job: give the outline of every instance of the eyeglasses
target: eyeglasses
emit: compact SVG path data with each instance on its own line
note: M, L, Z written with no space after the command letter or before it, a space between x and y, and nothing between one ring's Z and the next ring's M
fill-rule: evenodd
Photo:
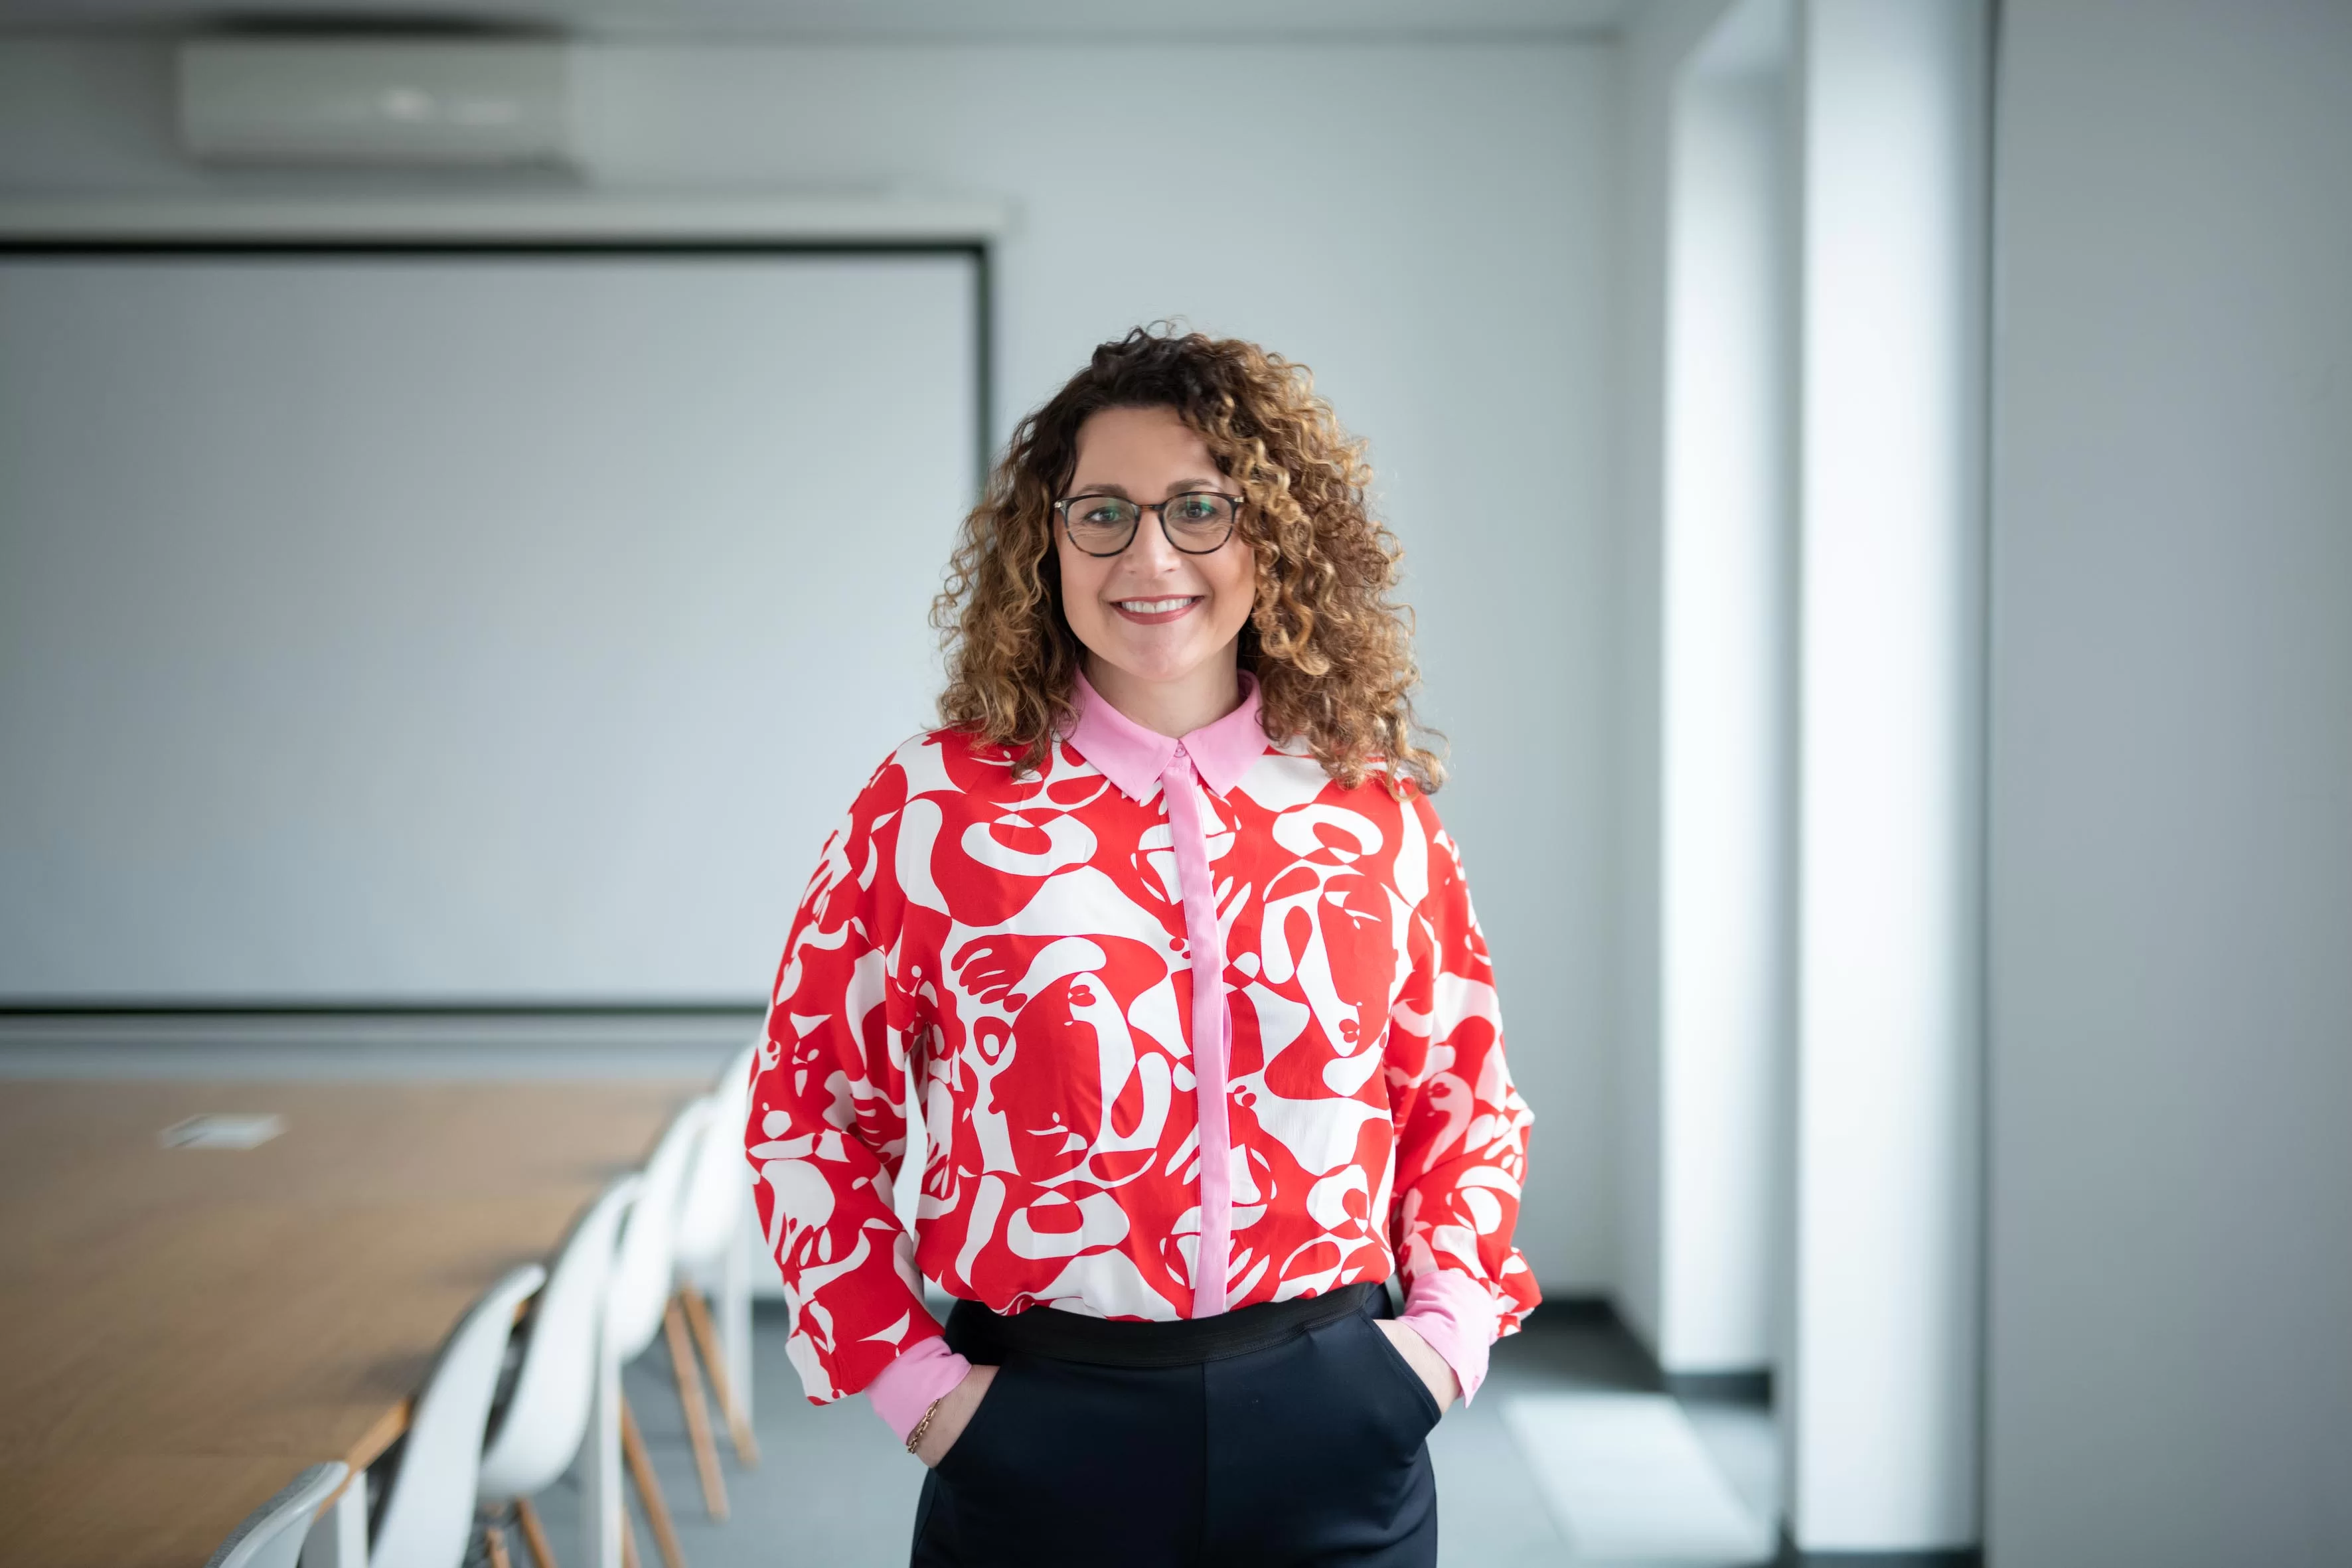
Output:
M1052 503L1074 545L1087 554L1101 557L1118 556L1130 544L1145 510L1158 512L1162 531L1171 546L1185 553L1208 554L1221 548L1233 532L1242 500L1212 490L1179 494L1158 503L1138 503L1119 496L1102 494L1076 495Z

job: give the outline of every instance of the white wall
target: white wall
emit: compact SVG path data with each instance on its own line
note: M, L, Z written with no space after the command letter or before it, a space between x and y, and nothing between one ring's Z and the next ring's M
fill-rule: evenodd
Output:
M1008 195L1022 216L998 253L999 426L1049 394L1098 340L1162 314L1256 340L1311 365L1345 421L1371 439L1387 514L1404 542L1428 683L1424 715L1453 736L1456 780L1438 803L1460 840L1497 959L1516 1070L1538 1119L1522 1237L1539 1277L1556 1289L1607 1285L1614 1205L1611 1184L1613 749L1609 362L1616 126L1609 49L1569 43L1379 44L1303 43L598 47L583 69L583 114L593 178L617 184L895 185ZM169 148L167 52L156 43L0 42L0 188L215 188L237 182L183 166ZM1109 98L1116 116L1079 115Z
M2352 6L2315 1L2222 6L2189 0L2008 0L2000 55L1992 601L1990 1556L1996 1568L2184 1568L2225 1563L2311 1568L2352 1562Z

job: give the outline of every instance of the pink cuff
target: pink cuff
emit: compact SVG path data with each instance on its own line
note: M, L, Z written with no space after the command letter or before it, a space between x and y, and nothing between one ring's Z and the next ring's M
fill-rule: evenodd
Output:
M863 1391L877 1414L903 1442L932 1403L958 1385L971 1370L969 1360L950 1349L943 1338L933 1336L923 1340L895 1359Z
M1466 1276L1454 1270L1437 1270L1415 1279L1407 1292L1405 1307L1398 1321L1417 1331L1454 1371L1466 1406L1486 1375L1499 1314L1488 1291Z

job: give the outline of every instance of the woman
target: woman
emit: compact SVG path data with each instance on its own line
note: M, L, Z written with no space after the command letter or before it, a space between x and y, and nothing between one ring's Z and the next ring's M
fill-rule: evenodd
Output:
M1398 552L1364 510L1368 468L1300 368L1244 342L1139 331L1109 345L1020 429L961 537L937 616L949 638L942 728L906 743L875 773L826 847L790 935L755 1081L748 1139L762 1220L793 1314L789 1353L815 1403L861 1392L927 1467L912 1553L916 1564L1433 1563L1435 1489L1423 1438L1453 1399L1475 1393L1493 1338L1515 1330L1538 1293L1511 1239L1531 1117L1505 1068L1490 965L1454 850L1427 800L1443 770L1411 737L1412 665L1403 611L1388 602ZM915 1237L894 1218L909 1072L917 1076L929 1150ZM943 1330L923 1306L922 1279L959 1300Z

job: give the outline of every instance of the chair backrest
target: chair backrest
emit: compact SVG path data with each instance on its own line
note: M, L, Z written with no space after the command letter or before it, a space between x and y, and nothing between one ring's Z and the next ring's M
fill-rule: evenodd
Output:
M711 1116L711 1104L706 1097L689 1103L673 1121L644 1170L643 1184L625 1223L604 1307L606 1352L624 1364L644 1352L659 1330L673 1279L675 1222L680 1194L694 1152Z
M518 1307L547 1279L544 1268L533 1263L509 1272L476 1301L446 1341L415 1403L369 1553L369 1568L462 1568L472 1531L478 1472L488 1416Z
M205 1568L294 1568L317 1510L350 1477L349 1466L341 1461L329 1461L304 1468L290 1483L243 1521L206 1562Z
M699 1143L681 1196L675 1248L678 1270L694 1276L714 1270L734 1240L753 1177L745 1152L744 1132L750 1111L750 1081L757 1042L734 1056L709 1095L714 1109L709 1128Z
M596 1368L597 1334L623 1219L643 1183L634 1173L611 1184L575 1225L555 1258L532 1315L513 1392L482 1454L477 1489L478 1500L500 1502L534 1494L553 1483L570 1466L586 1433Z

